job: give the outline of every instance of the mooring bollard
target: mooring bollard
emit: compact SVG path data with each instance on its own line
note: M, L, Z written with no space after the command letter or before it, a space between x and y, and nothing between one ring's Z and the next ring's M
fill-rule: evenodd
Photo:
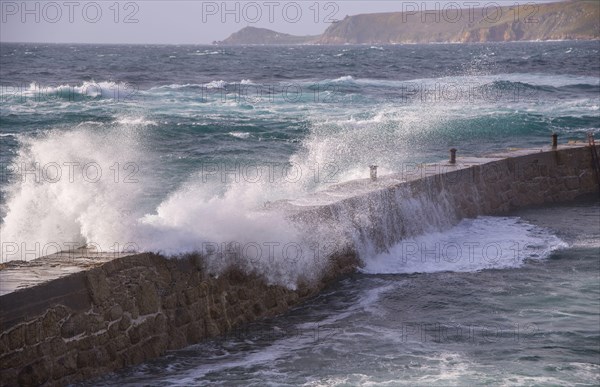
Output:
M552 133L552 148L555 149L557 148L558 144L558 134L554 133L553 135Z
M375 181L377 178L377 165L370 165L370 177L371 181Z
M450 150L450 159L449 163L451 164L455 164L456 162L456 155L457 149L453 148L451 149Z

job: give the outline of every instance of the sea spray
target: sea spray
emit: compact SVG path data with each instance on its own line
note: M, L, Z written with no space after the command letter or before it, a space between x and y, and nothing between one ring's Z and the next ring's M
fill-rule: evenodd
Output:
M425 233L446 229L458 222L459 218L455 209L456 203L446 191L439 191L435 184L425 181L420 191L409 185L401 187L385 188L354 187L350 184L344 184L323 193L328 196L334 194L338 195L329 205L319 205L318 195L312 206L310 197L290 202L298 213L291 216L294 221L303 225L305 232L321 235L321 239L336 247L337 251L350 250L358 254L363 261L376 254L387 251L402 239Z
M427 191L415 193L408 189L395 192L374 191L365 198L345 200L332 206L332 216L307 212L300 215L279 204L278 199L305 197L320 181L315 181L315 168L305 159L295 157L290 162L299 170L312 173L298 174L295 179L257 182L241 181L224 181L206 182L201 172L193 173L185 183L176 188L152 210L142 212L140 204L153 179L143 170L156 165L155 155L145 149L143 142L144 127L155 125L154 121L138 117L118 117L110 128L81 125L67 131L53 131L42 135L23 138L16 164L27 168L52 165L73 166L72 176L43 176L40 180L23 174L24 181L15 181L10 187L2 238L19 246L21 256L12 249L3 252L3 259L30 259L61 249L86 246L102 251L155 251L171 257L198 251L206 257L206 269L217 275L232 264L246 271L262 274L269 282L295 287L299 280L311 281L319 278L333 254L354 251L364 258L390 247L403 237L446 227L454 221L450 204L442 194L435 198ZM31 245L52 245L52 250L39 249L32 254Z
M320 273L327 265L327 252L320 250L324 247L308 235L303 233L279 211L269 211L264 208L265 187L257 184L234 184L222 195L207 196L205 185L195 181L177 190L158 206L155 213L146 215L139 220L134 239L138 240L143 250L161 252L166 255L176 255L188 252L200 252L205 256L207 269L216 276L231 265L247 271L262 274L269 283L283 284L293 288L300 278L309 281L317 279Z
M59 251L85 246L101 251L156 251L172 257L191 252L199 252L206 255L206 268L216 275L232 264L244 270L263 274L267 281L294 287L299 279L315 281L327 264L327 258L332 252L308 234L304 234L279 211L266 211L265 206L269 199L293 196L294 192L303 191L302 181L297 180L254 183L245 181L212 184L202 179L201 173L195 173L183 184L175 189L152 210L142 212L145 192L151 189L153 178L150 173L157 163L156 155L144 146L144 127L153 126L156 122L140 117L118 117L109 128L82 124L68 130L54 130L35 136L23 136L17 157L13 163L15 176L7 189L6 215L3 220L3 238L2 260L28 260Z
M310 192L319 192L332 184L363 175L358 166L350 162L350 155L368 158L370 152L360 147L361 142L375 142L384 146L386 138L379 138L377 123L384 119L381 113L374 121L361 124L362 134L352 130L331 133L318 131L318 124L300 152L294 154L279 172L277 179L253 181L238 178L239 171L232 172L231 166L219 166L221 174L213 180L207 178L204 164L153 207L143 206L145 192L152 189L152 177L148 172L158 172L159 157L144 145L144 130L157 125L156 121L141 117L119 116L109 128L82 124L71 130L47 132L43 135L23 138L16 165L76 165L89 173L89 166L94 166L94 176L71 179L68 175L54 181L29 179L24 182L15 181L9 190L4 238L20 247L21 257L11 249L2 259L32 259L32 254L24 252L33 244L58 244L61 248L87 246L103 251L155 251L171 257L197 251L205 256L207 269L216 276L232 264L247 271L261 274L270 282L295 287L299 280L315 280L321 275L332 255L350 251L355 252L364 260L391 247L403 238L447 228L456 223L455 204L433 186L422 189L375 190L364 197L340 201L327 209L297 212L279 200L302 200L310 205ZM320 151L321 146L335 143L345 151L331 160L329 150ZM395 143L387 143L385 155L392 155ZM434 124L438 119L433 115L423 126ZM52 252L41 249L33 257ZM346 164L335 164L334 160L347 160ZM351 189L346 195L355 195Z
M9 166L14 174L11 185L6 186L5 193L7 198L2 228L3 255L2 260L36 258L43 254L91 244L104 251L128 249L133 241L126 236L134 223L136 204L140 201L143 191L139 169L145 159L137 143L139 135L137 127L116 126L107 130L100 130L94 126L83 125L74 129L48 131L36 136L21 136L18 155ZM15 246L21 254L14 254Z

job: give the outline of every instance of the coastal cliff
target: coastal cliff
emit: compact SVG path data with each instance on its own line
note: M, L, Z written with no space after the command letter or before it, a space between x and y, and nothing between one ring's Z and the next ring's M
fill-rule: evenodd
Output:
M411 44L487 42L532 41L563 40L593 40L600 39L600 2L593 0L576 0L542 4L524 3L517 6L474 8L442 8L425 12L406 7L405 12L362 14L349 16L331 25L322 35L302 37L279 33L270 30L251 27L244 28L218 44L234 45L249 44L319 44L326 45L349 44Z

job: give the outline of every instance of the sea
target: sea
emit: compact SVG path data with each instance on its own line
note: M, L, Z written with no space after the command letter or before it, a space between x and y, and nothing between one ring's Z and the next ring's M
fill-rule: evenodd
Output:
M324 262L313 254L315 247L325 256L335 247L352 242L360 253L361 269L285 314L241 327L225 335L89 381L89 385L138 386L242 385L261 386L493 386L600 385L600 202L596 194L571 202L524 209L500 216L453 219L431 202L405 199L413 209L407 223L420 225L399 242L376 250L368 240L329 234L321 227L300 227L270 204L288 200L304 200L339 183L369 177L370 165L377 165L379 175L401 172L424 163L447 160L450 147L458 149L458 157L548 146L555 132L560 142L585 141L588 133L600 135L600 41L469 44L302 46L264 46L0 44L0 202L2 261L25 260L83 246L105 252L154 251L176 259L191 251L207 254L215 275L233 263L264 276L266 282L293 288L320 275ZM232 249L241 254L241 260L224 259ZM352 221L341 228L352 230Z

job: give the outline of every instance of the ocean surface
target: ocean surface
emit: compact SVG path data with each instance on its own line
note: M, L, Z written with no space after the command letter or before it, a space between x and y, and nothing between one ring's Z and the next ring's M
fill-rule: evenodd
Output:
M2 262L35 257L86 244L105 251L157 251L172 256L236 243L242 246L330 244L317 233L308 235L275 211L265 211L265 203L285 199L297 199L340 182L369 176L369 165L378 164L380 175L448 157L448 148L459 148L459 155L480 155L505 149L548 146L552 132L562 141L585 140L587 132L600 134L600 42L531 42L519 43L450 45L253 47L0 44L0 202ZM104 385L296 385L319 386L374 385L598 385L600 381L600 206L597 196L571 203L523 210L501 217L481 217L454 222L426 217L407 220L423 230L379 253L364 245L361 272L333 286L314 299L280 317L250 325L225 337L169 353L163 357L91 382ZM244 267L264 273L266 280L293 288L299 279L317 277L322 267L308 256L291 262L282 250L267 259L252 260ZM436 213L435 204L414 203L414 213ZM212 268L218 271L222 262L214 258Z

